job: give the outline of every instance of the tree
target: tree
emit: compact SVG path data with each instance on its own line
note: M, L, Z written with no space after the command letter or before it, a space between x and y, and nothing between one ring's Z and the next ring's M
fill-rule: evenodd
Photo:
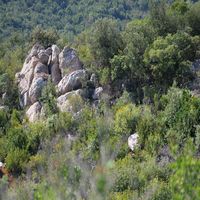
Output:
M141 100L141 91L144 84L147 80L149 75L146 67L143 61L144 57L144 53L146 49L153 41L156 36L156 34L148 19L142 20L135 20L127 24L126 28L122 34L125 46L124 50L120 54L116 55L110 60L111 64L111 74L112 80L117 86L118 90L124 89L121 88L122 82L124 87L126 90L134 92Z
M122 38L116 21L109 19L101 19L103 20L98 20L94 25L91 30L90 48L91 48L92 55L94 56L95 62L97 62L97 65L103 67L109 67L110 65L110 59L115 55L119 53L123 46Z
M200 189L199 185L200 181L200 160L192 157L192 156L185 155L180 158L173 164L172 165L172 169L174 170L174 174L171 176L169 184L172 191L172 199L177 200L187 199L190 200L198 200L200 195Z
M178 85L185 85L191 76L190 68L191 62L195 59L198 48L198 44L199 38L193 37L186 33L179 32L173 35L169 34L165 37L158 37L149 48L147 48L145 53L144 60L145 63L149 68L151 70L154 81L154 83L165 90L168 86L172 85L173 81L176 81Z
M160 0L162 1L151 1L150 4L150 20L153 26L159 35L162 36L166 35L168 33L175 33L177 29L176 24L175 24L167 13L168 7L167 9L167 4L165 0Z
M200 24L199 26L200 22L200 2L196 2L198 3L193 4L187 14L187 18L188 24L192 29L192 34L195 35L200 35Z

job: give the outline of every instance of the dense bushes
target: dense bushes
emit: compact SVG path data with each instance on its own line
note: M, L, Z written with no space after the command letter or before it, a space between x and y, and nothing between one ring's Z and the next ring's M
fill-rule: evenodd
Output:
M164 200L181 199L199 199L199 162L197 158L200 148L200 100L184 87L198 74L193 74L191 68L192 62L199 58L199 32L198 28L199 14L199 2L193 5L185 1L178 0L173 2L171 6L162 2L152 2L150 14L142 19L128 22L125 26L121 23L112 19L99 19L88 29L76 37L75 41L71 46L76 47L88 73L96 72L98 80L93 84L89 81L83 85L84 94L91 96L94 87L103 86L105 94L100 100L95 102L90 99L86 102L84 98L74 96L69 100L71 107L71 112L60 113L56 104L56 89L50 80L42 92L41 102L45 113L41 121L33 124L29 123L24 115L24 110L18 110L17 89L14 79L14 74L21 68L28 43L23 42L23 37L14 35L8 40L3 42L0 51L0 102L2 106L0 112L0 161L6 162L6 166L14 176L17 184L6 192L8 181L4 178L0 182L1 195L5 194L4 199L115 199L121 200L138 199ZM57 32L47 29L36 28L32 35L32 43L39 42L47 47L56 42L62 46L66 45L69 32L79 32L86 21L90 24L101 15L108 16L105 6L113 4L116 9L110 11L114 18L126 20L130 18L130 13L135 2L86 2L82 5L80 0L75 3L70 1L68 5L60 1L53 2L47 9L41 6L41 2L27 2L22 3L22 9L28 5L46 13L53 9L59 16L64 16L55 26L64 31L60 36L60 40ZM83 7L88 11L93 3L98 4L98 12L94 9L89 20L83 19L84 15L77 14L75 9ZM129 148L127 142L128 137L136 132L139 136L138 144L133 153ZM26 27L25 23L20 23L12 19L12 25ZM45 27L49 28L52 23L51 19L57 19L57 15L51 17ZM139 1L142 10L146 10L146 1ZM69 19L66 16L71 16L64 29L62 20ZM35 21L27 28L32 29Z

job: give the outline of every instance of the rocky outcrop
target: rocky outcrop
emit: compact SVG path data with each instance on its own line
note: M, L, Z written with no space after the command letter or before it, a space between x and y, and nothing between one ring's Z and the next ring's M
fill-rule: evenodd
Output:
M31 104L36 103L34 102L38 101L41 96L42 90L45 85L46 85L47 81L48 80L42 77L37 77L33 79L31 86L30 86L28 95L30 99Z
M42 106L41 105L39 102L36 102L31 106L30 107L27 111L26 114L30 122L34 122L40 119Z
M71 112L72 110L70 103L70 99L73 97L81 98L82 89L81 91L80 89L78 90L69 92L57 98L57 105L60 111L63 112Z
M96 100L99 99L103 91L104 90L100 87L95 90L95 86L97 86L97 79L94 73L90 78L85 69L83 69L83 65L78 56L75 50L69 47L65 47L62 51L55 45L53 45L46 49L42 46L38 44L35 44L29 53L20 72L16 74L16 80L18 84L20 97L20 104L22 108L26 108L27 110L26 114L30 121L33 122L37 120L41 117L43 111L42 106L40 101L43 88L44 88L47 83L48 79L51 79L57 89L57 105L61 112L65 112L67 111L71 112L70 102L69 100L71 96L81 97L82 90L80 90L86 83L90 82L92 86L89 90L87 85L88 92L85 91L85 93L91 93L90 97Z
M93 96L91 97L95 100L96 100L100 99L103 93L103 88L101 87L99 87L95 89L94 92Z
M0 106L0 111L7 112L9 111L9 108L6 106Z
M64 94L73 90L75 90L81 88L82 84L82 82L86 81L87 77L86 72L85 70L78 70L76 71L75 71L69 74L70 75L65 75L59 83L58 86L58 91L60 94Z
M56 45L52 45L52 54L50 66L51 76L52 76L52 80L54 84L58 84L60 81L62 77L61 76L61 71L59 67L59 58L60 50Z
M77 55L76 51L74 49L67 47L65 47L61 53L59 55L59 66L61 70L62 76L66 76L65 75L70 73L71 72L82 69L83 68L83 64L80 61L78 56Z

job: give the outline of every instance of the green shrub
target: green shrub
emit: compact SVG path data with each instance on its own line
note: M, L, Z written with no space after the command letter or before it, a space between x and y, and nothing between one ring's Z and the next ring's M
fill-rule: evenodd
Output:
M27 151L22 149L16 148L16 149L9 151L9 152L5 160L8 170L12 171L14 173L18 173L16 174L20 173L25 170L25 167L29 158L29 155Z
M123 106L117 110L115 116L114 129L117 134L121 134L128 135L135 132L137 123L138 122L140 118L141 112L140 108L130 103L124 106Z
M172 199L177 200L185 199L192 200L198 200L200 195L200 189L199 185L200 179L200 161L197 159L190 156L185 155L181 157L174 163L171 166L175 173L171 176L170 181L170 188L172 192Z
M187 138L191 136L194 137L195 133L196 126L199 122L199 114L200 102L198 98L192 97L189 91L183 90L181 90L177 88L172 88L168 91L168 95L163 96L162 100L164 108L163 112L161 114L162 120L165 125L165 129L162 131L167 130L166 136L164 137L168 138L169 143L171 139L174 144L183 144L183 143Z
M55 44L59 38L59 37L58 33L54 30L53 29L45 30L44 29L40 27L36 27L32 32L31 37L31 43L33 44L38 43L42 45L46 48L52 45L53 44Z

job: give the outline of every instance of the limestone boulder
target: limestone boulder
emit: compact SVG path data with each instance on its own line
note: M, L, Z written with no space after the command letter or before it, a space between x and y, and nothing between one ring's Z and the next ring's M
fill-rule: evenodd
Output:
M60 50L57 45L52 45L51 50L52 48L52 61L53 63L58 62L59 62L59 58Z
M40 119L40 117L42 106L39 102L35 102L33 105L32 104L28 110L27 110L26 114L30 122L34 122Z
M92 97L95 101L96 100L100 99L101 95L102 97L103 92L103 88L101 87L99 87L95 89Z
M43 88L46 84L47 83L47 79L43 77L38 77L34 78L30 87L28 95L29 95L30 100L31 104L32 104L38 101L41 96L41 93Z
M98 80L96 74L92 74L90 78L90 80L95 87L98 85Z
M49 55L44 51L46 50L44 50L40 51L40 53L38 55L39 60L42 64L47 65L49 60Z
M50 67L51 75L52 79L53 80L51 81L57 85L60 81L62 77L61 76L61 71L59 67L59 58L60 50L56 45L52 45L52 55Z
M33 56L28 63L25 62L21 71L22 72L17 73L16 75L16 79L19 89L20 99L20 103L22 107L23 107L29 104L28 103L27 93L29 89L31 84L34 77L34 73L35 67L39 61L37 57Z
M86 81L87 77L86 71L84 70L79 70L75 71L69 74L70 75L65 75L59 83L58 86L58 91L60 94L64 94L73 90L80 89L82 85L82 82Z
M136 132L134 135L133 133L130 137L129 135L128 141L128 145L131 150L134 151L135 149L138 145L138 140L139 136Z
M36 56L37 57L40 52L45 50L45 49L42 45L38 44L35 44L32 48L27 57L25 61L25 63L28 63L31 59L32 57Z
M25 93L20 95L20 100L19 98L20 102L20 106L23 108L31 104L29 96L29 92L28 91L26 92Z
M72 112L72 106L70 104L70 98L75 97L80 98L82 94L82 90L80 89L78 90L69 92L57 98L57 105L60 111L63 112Z
M80 60L75 50L69 47L65 47L61 53L59 55L59 66L61 70L62 76L63 76L70 73L71 72L76 71L74 70L79 70L83 68L83 65Z
M48 56L51 56L52 54L52 48L50 47L46 49L45 52Z
M34 72L34 74L48 74L49 73L48 68L48 67L40 62L39 61L35 67Z

